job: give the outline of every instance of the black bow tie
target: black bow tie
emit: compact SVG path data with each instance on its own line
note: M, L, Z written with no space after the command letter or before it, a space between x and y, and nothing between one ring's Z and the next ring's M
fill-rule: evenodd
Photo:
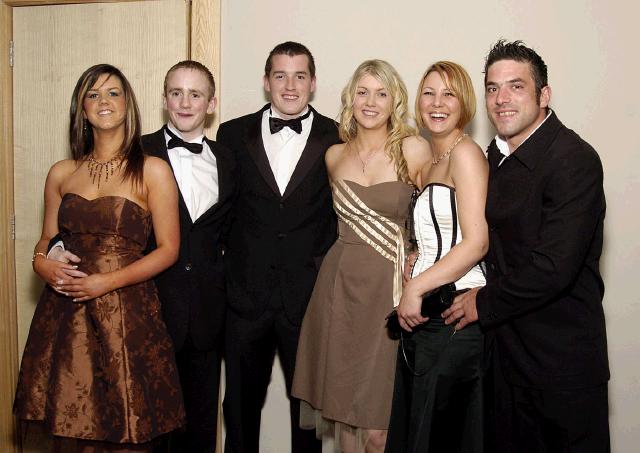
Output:
M167 148L170 149L178 147L184 148L195 154L200 154L203 149L203 143L192 143L186 142L182 139L169 130L169 128L165 126L165 132L170 136L170 140L168 141Z
M269 124L271 135L281 131L284 127L288 127L299 135L302 131L302 126L301 122L310 116L311 110L310 108L306 114L297 118L286 120L280 118L274 117L269 117Z

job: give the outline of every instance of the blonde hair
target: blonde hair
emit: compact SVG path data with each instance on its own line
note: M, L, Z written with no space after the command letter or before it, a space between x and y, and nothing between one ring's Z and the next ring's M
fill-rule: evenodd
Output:
M462 129L473 119L476 109L476 98L472 83L468 73L462 66L456 63L448 61L438 61L430 66L425 72L419 82L415 105L415 109L416 123L419 128L425 128L419 108L420 99L422 94L422 87L427 76L433 72L437 72L441 77L447 87L459 100L461 108L461 113L457 128Z
M353 105L358 83L363 76L370 75L378 79L388 92L392 100L392 106L387 128L388 132L385 144L385 152L392 160L399 179L404 182L409 182L407 164L402 151L402 139L415 134L415 130L407 124L408 115L408 94L404 83L395 69L386 61L374 59L365 61L357 67L346 87L342 90L339 133L341 140L347 144L354 140L357 135L357 123L353 114Z

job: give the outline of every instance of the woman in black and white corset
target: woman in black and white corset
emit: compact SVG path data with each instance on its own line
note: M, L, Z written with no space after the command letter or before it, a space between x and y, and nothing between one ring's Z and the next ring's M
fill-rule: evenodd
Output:
M416 101L417 124L430 134L432 158L423 168L418 177L419 190L413 213L415 235L418 251L410 280L406 283L398 310L398 320L403 330L399 347L392 412L386 452L483 452L482 382L483 336L478 324L457 332L454 325L445 325L441 313L448 296L452 297L464 290L484 285L485 277L480 263L488 247L488 232L484 215L488 170L488 166L482 150L463 130L475 114L476 101L469 74L459 65L445 60L430 65L421 80Z

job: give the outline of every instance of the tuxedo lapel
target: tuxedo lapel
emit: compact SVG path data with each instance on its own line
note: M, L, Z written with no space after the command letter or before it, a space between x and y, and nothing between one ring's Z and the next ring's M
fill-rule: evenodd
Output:
M164 160L171 166L167 151L163 128L156 132L155 133L143 136L143 142L144 152L149 155L153 156L158 157Z
M323 137L326 132L325 126L320 119L320 115L312 108L314 116L310 133L306 145L287 185L282 198L285 199L301 184L305 177L315 164L320 157L321 159L326 150L323 139Z
M180 215L187 219L191 220L189 212L175 177L175 173L170 160L169 157L166 145L166 141L163 129L147 136L148 140L144 141L143 140L144 150L147 154L163 159L170 166L178 192L179 198L179 205Z
M220 204L220 198L217 202L208 209L194 221L193 222L194 225L199 225L201 224L210 218L215 213L217 209Z
M228 156L224 156L221 148L212 141L207 139L207 143L216 159L216 165L218 176L218 200L217 204L225 200L231 193L231 188L233 183L232 179L233 177L231 168L229 166Z
M228 197L232 195L233 174L229 165L228 157L223 155L220 147L216 146L215 141L207 140L208 145L216 159L216 164L218 176L218 201L208 209L199 217L195 220L194 224L200 224L211 217L216 212L218 207L224 203Z
M264 111L267 106L254 116L247 126L247 130L245 135L246 139L246 149L256 165L260 173L267 184L276 195L280 198L280 192L272 170L267 157L262 138L261 128L262 124L262 116Z

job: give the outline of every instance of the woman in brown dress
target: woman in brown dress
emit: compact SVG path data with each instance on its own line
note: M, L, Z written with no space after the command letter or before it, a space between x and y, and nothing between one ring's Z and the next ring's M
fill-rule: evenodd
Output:
M171 169L163 160L143 155L140 140L140 120L135 98L128 81L117 68L104 64L91 67L80 76L73 94L70 111L70 144L74 159L59 161L50 169L45 185L45 213L42 235L34 250L33 268L47 283L35 311L22 361L14 408L17 418L27 421L41 421L54 438L54 445L61 445L61 438L76 438L78 452L148 451L155 437L180 427L185 417L171 343L161 318L159 301L151 278L176 261L179 244L177 193ZM77 268L85 277L58 279L56 272L71 265L46 258L48 241L57 234L61 236L66 248L82 259ZM159 247L145 256L143 252L152 228Z
M303 401L301 427L316 428L320 435L327 424L335 426L335 440L343 452L378 452L383 451L389 419L394 377L396 342L388 337L384 318L400 300L406 234L405 225L415 176L430 154L427 142L416 136L406 122L408 117L406 88L394 68L382 60L369 60L360 65L343 91L340 133L343 143L329 148L325 158L333 190L334 208L339 218L339 237L324 259L302 326L292 394Z

